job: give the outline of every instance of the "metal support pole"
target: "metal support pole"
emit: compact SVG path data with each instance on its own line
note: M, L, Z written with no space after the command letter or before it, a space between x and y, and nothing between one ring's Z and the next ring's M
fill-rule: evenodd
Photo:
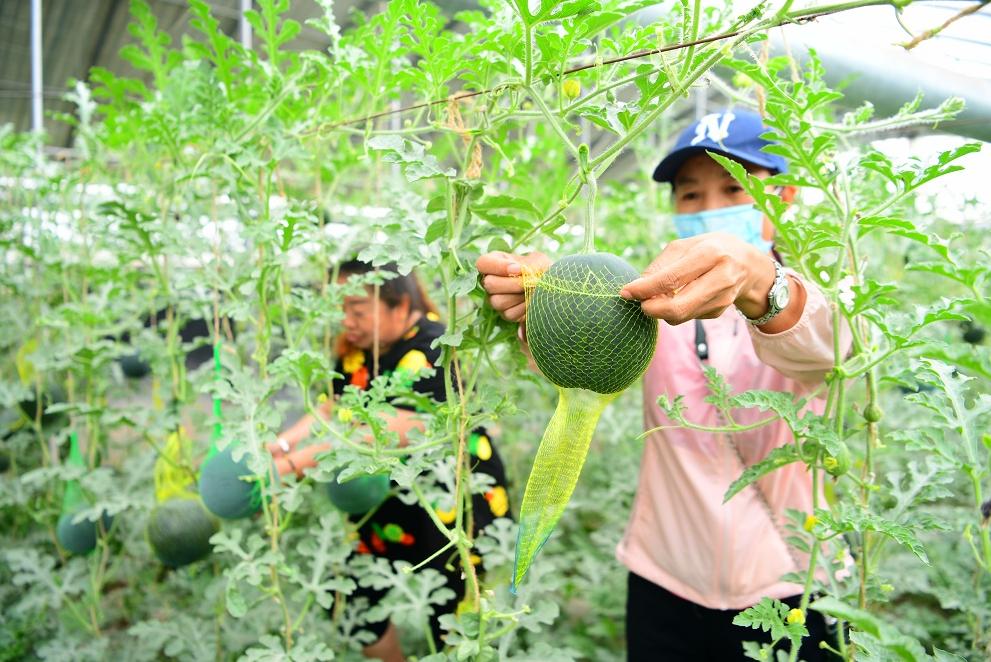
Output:
M42 37L42 0L31 0L30 25L31 73L32 123L32 131L40 133L44 131L43 120L43 88Z
M252 8L252 0L240 0L239 22L240 40L242 46L248 50L252 49L252 31L251 24L247 21L246 12Z

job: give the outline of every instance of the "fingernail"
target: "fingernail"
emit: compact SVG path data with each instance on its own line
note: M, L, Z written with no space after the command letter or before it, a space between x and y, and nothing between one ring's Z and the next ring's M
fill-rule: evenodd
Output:
M620 294L621 298L628 300L632 298L632 294L625 288L621 290Z
M510 263L507 268L507 275L513 276L520 275L522 270L520 265L517 263Z

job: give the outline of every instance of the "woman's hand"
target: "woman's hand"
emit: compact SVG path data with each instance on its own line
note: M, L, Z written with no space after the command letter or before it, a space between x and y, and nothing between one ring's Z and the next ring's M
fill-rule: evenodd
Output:
M708 233L671 242L650 265L641 277L624 286L620 294L625 298L639 300L645 314L675 325L694 319L718 318L730 305L736 305L745 316L753 319L762 316L768 309L768 295L775 278L774 262L769 255L731 235L723 233Z
M284 456L293 450L295 444L291 444L285 437L280 436L276 441L266 445L267 449L272 456L277 459Z
M275 458L275 466L280 476L284 477L292 473L298 478L303 478L304 470L316 467L318 463L316 456L331 449L331 444L324 442L320 442L282 455Z
M512 322L520 322L525 318L526 308L522 279L520 277L524 268L534 271L543 271L550 267L551 261L546 255L536 252L523 256L497 251L482 255L476 262L476 266L482 278L482 284L489 296L490 305L505 319Z

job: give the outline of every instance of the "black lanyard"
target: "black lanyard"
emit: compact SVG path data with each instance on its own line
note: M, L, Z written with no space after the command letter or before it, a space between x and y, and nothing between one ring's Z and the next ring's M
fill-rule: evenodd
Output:
M700 319L695 319L695 348L699 360L704 362L708 360L709 356L709 351L706 333L702 323Z

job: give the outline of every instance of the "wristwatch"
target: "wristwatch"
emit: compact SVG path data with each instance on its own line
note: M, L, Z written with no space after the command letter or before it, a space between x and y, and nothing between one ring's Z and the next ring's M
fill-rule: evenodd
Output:
M751 325L758 326L765 324L776 316L786 308L790 300L790 288L787 276L785 273L781 264L774 260L775 273L775 279L768 294L769 307L767 313L756 319L746 318Z

